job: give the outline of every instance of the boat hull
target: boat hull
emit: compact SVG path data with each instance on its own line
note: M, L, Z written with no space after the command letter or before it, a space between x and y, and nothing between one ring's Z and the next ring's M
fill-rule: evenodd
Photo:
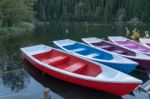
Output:
M38 69L48 74L49 75L62 80L72 83L87 87L92 88L94 89L103 91L113 94L120 96L125 95L133 91L139 84L140 83L119 83L103 82L99 82L87 80L73 77L68 75L63 74L52 70L48 69L34 61L29 57L22 52L22 54L27 61L28 61L34 66Z
M150 48L150 38L140 38L140 43L149 48Z
M130 59L132 60L140 64L139 65L139 66L144 69L150 69L150 60L146 60L136 59Z
M123 72L128 73L132 72L137 66L138 65L132 64L120 64L118 63L114 64L116 63L111 64L113 63L103 62L98 62L104 64L105 65L118 70Z

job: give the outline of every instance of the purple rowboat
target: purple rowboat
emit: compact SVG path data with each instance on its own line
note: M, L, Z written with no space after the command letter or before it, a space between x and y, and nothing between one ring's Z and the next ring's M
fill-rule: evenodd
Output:
M108 51L112 53L114 53L118 55L120 55L127 58L137 62L139 63L139 67L140 66L143 68L150 68L150 56L140 53L137 52L126 48L115 44L101 39L94 37L91 37L87 38L82 38L83 41L91 46L96 47L94 48L102 49Z
M126 48L129 49L130 49L134 51L140 52L147 55L150 55L150 48L147 47L139 43L132 40L126 38L122 36L109 36L108 39L113 42L113 43Z

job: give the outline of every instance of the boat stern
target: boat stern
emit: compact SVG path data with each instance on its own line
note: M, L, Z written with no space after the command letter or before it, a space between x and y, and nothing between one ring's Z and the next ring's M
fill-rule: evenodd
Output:
M28 47L26 47L20 48L21 53L23 54L24 53L25 54L32 55L41 53L49 51L53 48L50 47L42 44L37 45Z
M53 41L54 44L61 47L67 45L71 45L75 43L76 42L70 39L64 39L62 40L57 40Z
M92 43L100 42L103 41L103 40L96 37L89 37L87 38L82 38L82 41L89 44Z
M113 41L126 41L127 39L125 37L121 36L108 36L108 40Z

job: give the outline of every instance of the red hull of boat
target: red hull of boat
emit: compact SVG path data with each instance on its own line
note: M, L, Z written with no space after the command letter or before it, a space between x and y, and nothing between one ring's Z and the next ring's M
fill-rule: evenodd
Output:
M76 78L74 77L59 73L60 72L56 72L52 70L46 68L35 62L27 56L22 52L22 54L26 60L27 60L34 66L40 70L48 74L49 75L65 81L76 84L91 88L98 90L107 92L113 94L120 96L125 95L133 91L139 84L140 83L117 83L101 82L91 81L83 79Z

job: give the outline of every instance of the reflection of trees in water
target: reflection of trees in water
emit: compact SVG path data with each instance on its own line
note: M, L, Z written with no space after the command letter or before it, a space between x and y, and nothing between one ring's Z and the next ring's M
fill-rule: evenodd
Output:
M27 87L28 82L29 84L29 79L27 79L28 75L25 74L27 73L23 70L14 70L16 71L5 72L2 74L2 78L4 86L5 86L11 89L12 91L17 92L25 88L26 87Z
M58 99L63 99L89 99L93 99L94 96L98 96L97 97L96 99L122 99L122 98L111 94L100 91L93 90L89 88L84 88L80 86L66 82L52 77L48 75L47 74L43 75L42 71L36 68L26 61L24 61L26 71L38 82L43 85L46 89L44 91L45 94L45 91L49 92L49 95L52 97L54 97L52 93L56 93L54 94L59 96L63 97ZM48 91L47 90L48 87L50 90L50 92Z
M29 76L25 70L23 69L23 65L19 64L20 63L16 61L18 60L17 54L12 54L11 56L7 55L5 55L1 57L0 58L0 77L2 80L3 85L6 87L11 89L12 91L17 92L27 87L27 86L29 82L30 81Z

